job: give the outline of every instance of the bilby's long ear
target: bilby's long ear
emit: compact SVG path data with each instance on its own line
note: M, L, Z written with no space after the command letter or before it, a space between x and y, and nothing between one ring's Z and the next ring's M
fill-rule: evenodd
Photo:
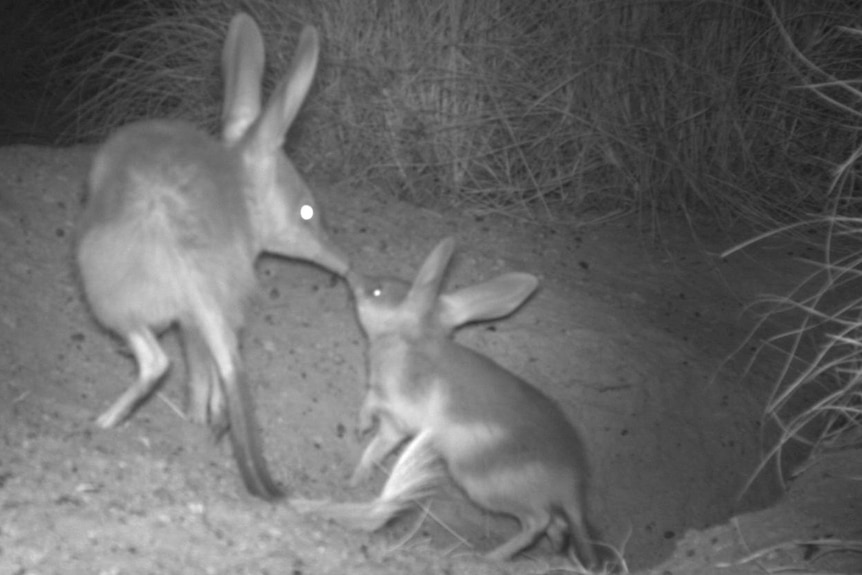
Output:
M307 26L302 31L289 72L277 85L267 104L259 122L255 126L249 145L253 153L261 157L281 148L288 130L295 119L310 88L316 71L319 55L319 38L315 27Z
M260 113L260 93L264 62L264 44L259 28L251 17L244 13L239 13L231 21L222 54L222 65L224 81L224 102L222 114L222 140L229 145L237 142L254 122Z
M446 328L451 330L468 323L502 318L512 313L523 304L538 286L538 280L535 276L524 273L508 273L489 281L449 293L441 295L439 299L439 322Z
M413 282L405 301L405 306L418 317L422 317L435 307L446 269L454 251L455 245L454 239L450 237L441 241L427 257L417 274Z

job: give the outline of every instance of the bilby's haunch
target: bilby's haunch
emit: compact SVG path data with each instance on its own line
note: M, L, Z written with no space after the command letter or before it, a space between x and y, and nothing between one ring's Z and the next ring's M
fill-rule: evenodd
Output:
M88 197L78 232L77 262L84 291L96 320L125 340L138 366L137 380L96 421L105 429L120 424L155 388L170 364L156 337L161 330L177 324L182 336L189 371L189 419L210 425L218 435L228 428L234 454L246 487L253 495L272 500L283 494L267 469L239 347L238 333L243 325L247 300L257 287L253 262L261 252L312 261L341 276L350 268L347 259L323 229L312 192L282 150L284 138L309 90L318 62L319 44L317 32L309 26L302 31L289 73L277 84L265 107L261 108L261 83L264 66L264 44L258 27L247 14L239 14L231 21L222 56L225 96L222 137L217 140L181 121L156 120L139 122L118 129L97 151L88 178Z

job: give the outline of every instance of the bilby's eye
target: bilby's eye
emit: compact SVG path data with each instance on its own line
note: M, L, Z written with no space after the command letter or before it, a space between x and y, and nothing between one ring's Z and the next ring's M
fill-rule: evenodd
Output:
M372 296L376 298L382 296L383 292L382 288L377 287L379 288L374 288L371 293L372 293Z
M310 221L314 216L314 209L310 204L305 204L300 207L300 216L302 220L306 221Z

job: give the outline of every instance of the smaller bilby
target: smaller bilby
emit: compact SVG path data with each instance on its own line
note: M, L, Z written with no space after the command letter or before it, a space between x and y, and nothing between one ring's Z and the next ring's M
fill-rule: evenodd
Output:
M348 527L372 532L431 492L446 470L472 501L489 511L516 517L522 531L486 555L493 560L507 560L524 551L546 533L553 539L567 532L562 544L584 567L596 567L596 555L586 517L586 457L579 436L558 405L540 391L486 357L453 341L453 330L467 323L505 317L521 306L539 284L533 275L512 272L487 282L448 293L439 293L455 245L451 237L441 242L426 259L412 284L398 280L365 278L353 271L346 274L354 295L358 319L369 341L368 362L369 389L359 416L359 431L365 433L377 425L377 432L365 450L350 482L353 486L363 481L389 454L408 440L378 498L366 503L339 503L317 500L293 500L296 510L331 518Z

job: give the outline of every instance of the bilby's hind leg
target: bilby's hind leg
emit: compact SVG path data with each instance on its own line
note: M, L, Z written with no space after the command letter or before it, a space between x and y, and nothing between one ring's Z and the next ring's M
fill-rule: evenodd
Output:
M187 413L190 420L197 424L205 424L209 425L215 439L218 440L227 431L229 424L227 408L223 391L219 381L219 375L212 355L201 333L193 327L183 325L182 330L187 362L188 376L188 402Z
M529 515L518 518L521 524L521 531L509 540L486 554L486 558L496 561L500 561L509 560L519 553L535 544L538 539L546 532L551 522L552 516L543 510L539 510Z
M585 517L580 503L576 504L571 503L566 507L565 512L569 526L569 531L572 547L577 556L577 561L581 566L590 569L598 568L598 560L594 544L592 531Z
M134 356L138 371L138 378L111 406L97 418L96 423L99 427L108 428L117 426L129 416L139 403L149 396L169 367L169 360L157 340L154 334L149 328L144 327L127 334L126 340Z
M561 516L554 516L546 531L546 535L550 542L553 549L558 553L565 553L569 548L570 539L569 526L567 522Z

